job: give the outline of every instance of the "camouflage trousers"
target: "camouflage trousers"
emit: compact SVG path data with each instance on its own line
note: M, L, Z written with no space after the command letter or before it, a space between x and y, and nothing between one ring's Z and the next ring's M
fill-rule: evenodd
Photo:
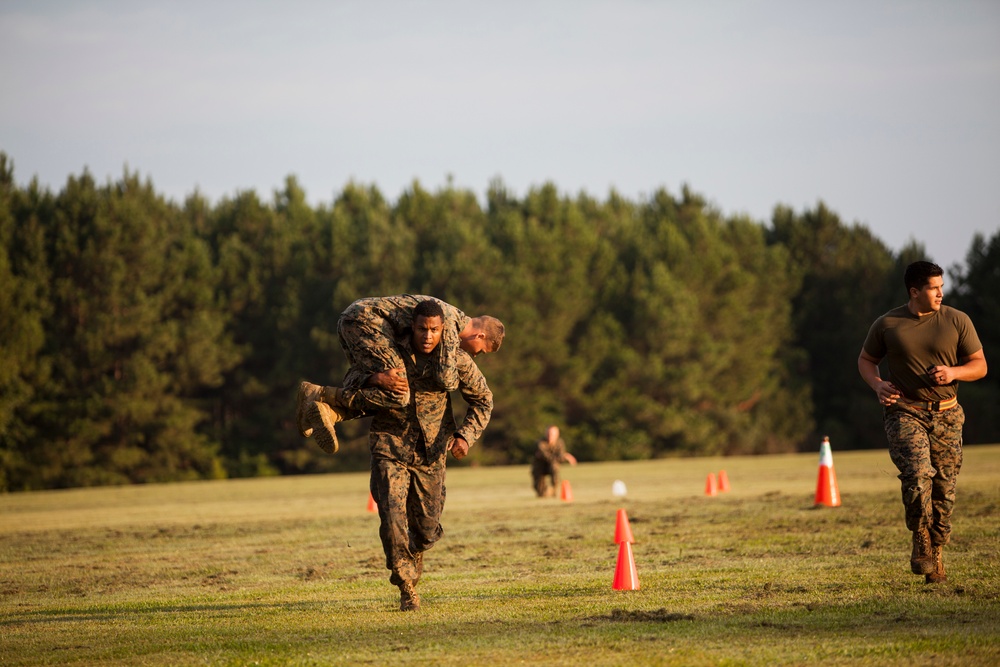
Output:
M956 484L963 460L962 433L965 415L961 405L941 412L932 412L896 403L884 411L884 427L888 439L890 457L899 471L906 526L912 532L926 526L935 545L946 545L950 539Z
M558 489L560 480L560 467L559 463L552 463L545 461L540 461L536 459L532 464L532 476L534 489L538 497L544 497L548 491L548 481L551 477L552 489Z
M423 465L414 465L387 458L373 458L371 465L370 491L377 504L380 521L379 533L386 559L386 568L391 570L390 583L397 586L404 581L414 583L419 579L422 569L422 553L433 546L443 535L440 519L445 499L445 461Z
M379 410L405 407L409 403L410 393L400 394L378 388L361 386L369 375L395 368L403 368L404 364L398 348L394 345L394 333L390 324L369 309L356 307L343 312L338 321L338 334L342 348L351 366L344 377L343 386L350 407L368 413Z

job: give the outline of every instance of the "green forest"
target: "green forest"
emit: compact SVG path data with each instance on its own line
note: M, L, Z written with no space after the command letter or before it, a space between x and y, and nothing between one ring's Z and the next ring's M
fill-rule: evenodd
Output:
M689 187L632 201L611 192L603 201L582 193L571 197L544 183L517 198L497 179L483 196L448 185L432 193L415 182L393 202L375 187L350 182L327 203L312 207L293 176L264 201L251 190L211 203L196 191L179 203L159 195L150 179L126 171L120 180L100 184L85 170L54 193L36 183L16 184L13 158L0 152L0 490L9 491L218 478L362 470L368 468L367 419L342 425L340 452L332 457L298 434L294 422L294 393L300 379L337 386L347 367L335 330L340 311L359 297L411 293L438 296L471 315L490 314L503 319L508 335L500 352L477 359L495 395L494 419L463 465L525 464L547 424L560 425L569 449L582 461L816 451L824 434L837 450L885 447L879 405L856 371L856 359L869 325L878 315L906 300L901 271L910 261L933 258L933 250L912 242L896 254L864 225L844 223L825 203L800 213L778 204L769 222L722 214ZM974 237L963 264L946 268L946 303L968 312L977 328L989 359L1000 343L1000 229L990 237ZM967 412L966 443L1000 442L1000 375L995 372L959 391Z

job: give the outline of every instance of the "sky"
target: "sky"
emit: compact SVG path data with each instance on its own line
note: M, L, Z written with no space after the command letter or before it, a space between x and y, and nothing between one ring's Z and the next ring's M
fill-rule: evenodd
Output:
M330 204L349 182L375 186L391 202L417 183L433 192L451 185L483 196L497 178L518 198L550 182L570 198L582 192L603 201L613 191L638 202L662 188L675 195L686 185L725 215L747 215L765 224L778 204L803 213L822 201L846 224L864 224L894 251L915 239L944 268L963 261L976 231L989 238L1000 229L1000 1L849 0L661 1L644 0L360 1L0 0L0 147L14 162L15 180L24 186L33 179L55 192L86 169L101 183L119 179L126 169L152 181L157 191L179 202L196 190L214 202L253 189L269 202L293 174L313 205Z

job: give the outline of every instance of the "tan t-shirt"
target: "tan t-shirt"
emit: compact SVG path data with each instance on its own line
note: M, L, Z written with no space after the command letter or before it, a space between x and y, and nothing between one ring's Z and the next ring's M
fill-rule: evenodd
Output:
M969 317L963 312L947 306L932 314L919 317L911 313L905 304L888 312L873 322L862 349L873 358L884 360L888 369L888 377L884 378L892 382L907 399L923 401L944 401L957 395L958 381L942 386L935 385L928 373L928 368L936 365L957 366L960 360L982 350L982 344Z

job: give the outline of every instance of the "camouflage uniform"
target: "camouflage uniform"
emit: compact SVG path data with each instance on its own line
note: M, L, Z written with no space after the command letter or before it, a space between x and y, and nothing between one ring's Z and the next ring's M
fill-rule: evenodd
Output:
M560 463L564 461L566 456L566 449L564 440L560 437L555 443L550 443L546 437L538 442L536 452L532 464L532 473L533 485L537 495L541 497L545 495L548 487L546 477L551 477L553 489L558 488L560 473Z
M382 410L375 413L370 429L371 469L370 490L377 504L380 518L380 536L386 558L386 567L392 571L390 582L397 586L404 582L416 583L422 571L422 553L433 545L443 534L440 519L445 499L445 472L448 449L455 435L459 435L471 445L480 437L489 421L493 407L492 394L481 372L468 354L459 350L455 360L459 389L468 406L462 425L456 430L449 394L439 388L433 358L413 354L410 340L396 339L411 387L411 397L406 407Z
M412 327L412 311L418 303L431 299L439 302L444 312L443 330L441 342L431 356L431 365L427 377L437 389L455 392L459 384L456 361L460 346L459 335L469 322L469 318L457 308L432 297L416 295L397 295L399 296L363 298L354 302L343 311L338 321L338 333L342 347L351 365L344 378L343 385L350 408L366 412L373 412L380 409L405 407L410 401L410 394L400 394L374 387L363 387L372 374L405 367L396 341L408 335Z
M952 510L954 506L956 481L962 464L962 431L965 415L960 405L941 411L929 410L901 401L886 407L883 412L890 457L898 469L907 528L915 532L928 529L933 545L946 545L950 539ZM921 317L913 315L905 304L890 311L873 323L862 349L874 359L884 359L888 369L888 378L909 402L943 402L957 397L958 382L941 386L934 383L927 370L936 365L956 366L960 360L982 350L982 345L968 315L944 305L935 313Z

